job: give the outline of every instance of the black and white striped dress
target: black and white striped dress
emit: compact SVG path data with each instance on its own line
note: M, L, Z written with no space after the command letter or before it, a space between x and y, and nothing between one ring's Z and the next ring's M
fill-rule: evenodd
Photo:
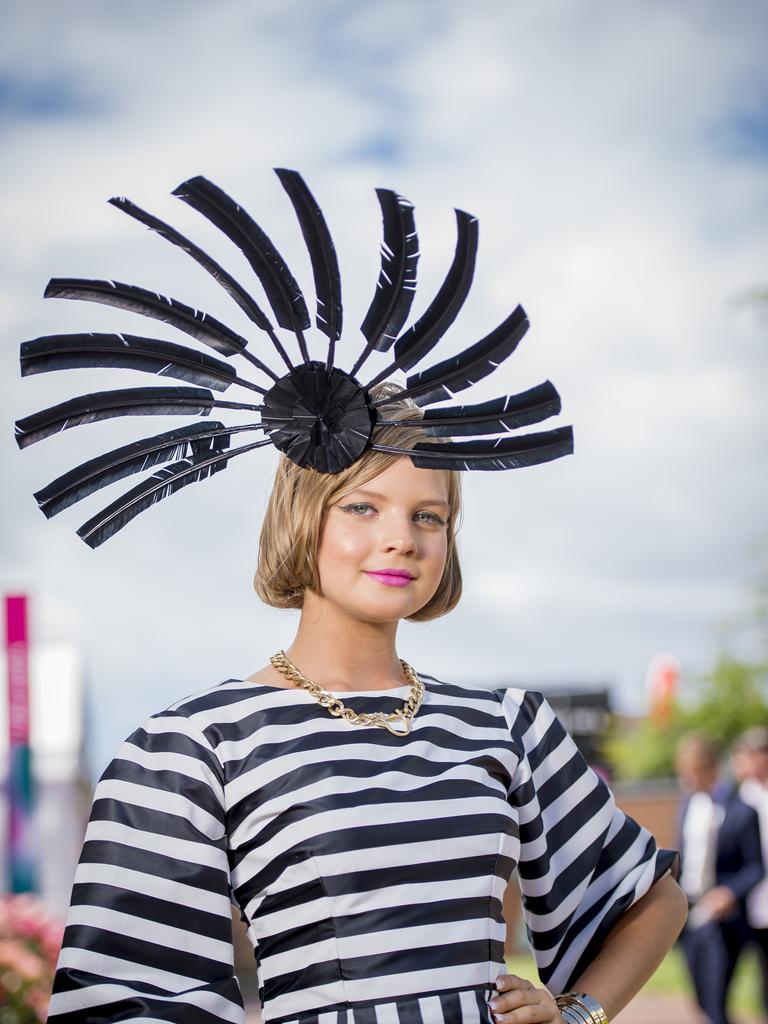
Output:
M71 899L48 1019L59 1024L122 1021L242 1024L243 1002L233 967L230 903L239 907L255 950L264 1021L274 1024L487 1024L495 977L505 972L502 897L512 871L518 869L527 928L542 980L554 995L568 988L586 967L617 917L673 865L675 853L657 848L651 834L617 809L605 783L589 768L541 692L449 684L419 673L427 690L409 735L400 738L376 726L361 727L332 716L306 691L230 680L185 698L145 721L124 743L98 783ZM396 689L343 693L344 703L356 710L395 710L410 693L407 684Z

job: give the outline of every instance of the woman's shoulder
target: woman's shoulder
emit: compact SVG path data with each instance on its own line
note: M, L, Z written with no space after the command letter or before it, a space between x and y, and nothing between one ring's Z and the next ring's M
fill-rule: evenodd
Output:
M198 747L209 750L212 746L206 734L208 726L227 719L231 715L233 703L243 700L258 693L259 688L242 679L228 678L224 680L190 692L158 710L149 713L132 731L122 743L135 746L150 747L176 742L175 737L186 737Z
M222 702L218 696L220 692L224 698L231 680L227 680L192 692L157 711L151 712L125 736L99 779L99 785L103 790L127 779L140 782L144 785L156 786L159 773L173 772L203 784L204 788L213 790L221 799L223 779L222 767L215 749L215 743L207 727L212 717L203 710L216 708ZM214 710L213 719L219 717Z
M493 696L494 690L480 682L474 682L461 679L446 679L440 678L419 668L415 668L417 676L424 682L426 690L436 695L443 695L447 697L463 697L491 700L498 699Z
M541 711L548 715L553 713L543 692L528 688L501 684L489 685L479 681L453 680L445 680L419 670L417 674L428 683L428 688L436 694L485 702L490 706L497 704L505 713L520 716L520 721L531 720Z
M228 677L205 687L195 690L176 700L164 709L156 713L157 717L168 717L181 716L202 727L220 718L225 721L231 717L233 706L242 702L262 698L277 687L260 684L255 678L251 679Z
M545 733L551 728L562 729L562 725L543 691L512 685L487 686L479 682L448 683L426 675L436 692L442 692L462 702L467 701L473 705L493 714L513 738L520 739L527 734L531 737Z

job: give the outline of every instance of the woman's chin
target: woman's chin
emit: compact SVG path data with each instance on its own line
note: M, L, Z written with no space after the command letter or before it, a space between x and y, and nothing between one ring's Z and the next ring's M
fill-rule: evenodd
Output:
M412 595L406 599L404 595L394 595L383 598L379 596L373 599L369 597L354 603L350 602L349 595L346 595L343 603L339 602L339 606L352 618L371 623L379 623L396 622L413 614L421 608L425 602L414 601Z
M323 588L321 600L328 602L351 619L380 624L395 622L413 615L428 603L437 587L437 582L431 591L425 593L424 579L412 582L405 586L393 586L366 578L362 579L350 579L347 586L342 580L335 581L333 586Z
M408 602L407 606L404 602L398 608L387 608L379 607L363 609L357 609L357 617L362 620L373 623L395 623L415 613L419 609Z

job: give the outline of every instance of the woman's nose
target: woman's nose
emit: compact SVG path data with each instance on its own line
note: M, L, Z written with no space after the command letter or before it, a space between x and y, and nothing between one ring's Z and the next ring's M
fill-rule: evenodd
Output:
M406 521L396 521L382 524L381 545L384 550L395 550L411 552L416 549L417 544L414 525L410 521Z

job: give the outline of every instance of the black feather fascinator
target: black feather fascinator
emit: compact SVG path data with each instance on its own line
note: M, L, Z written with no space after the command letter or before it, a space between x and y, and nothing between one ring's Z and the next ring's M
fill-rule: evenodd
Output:
M424 314L406 329L415 292L419 247L412 204L390 189L376 189L383 221L380 271L374 294L361 326L364 344L349 372L334 364L342 333L341 281L334 243L317 202L298 172L280 168L275 171L291 202L310 257L316 301L315 325L328 339L325 359L311 359L306 336L312 321L302 290L272 240L244 209L218 187L200 175L183 182L172 192L225 234L249 262L261 286L269 313L228 271L177 230L122 196L108 201L188 254L220 284L260 333L246 339L209 314L154 291L116 281L55 278L48 283L44 296L99 302L169 324L208 349L125 333L56 334L21 343L21 376L68 368L117 367L142 371L183 383L170 386L124 388L76 397L16 421L16 441L21 448L65 429L118 416L173 415L204 417L179 428L138 440L92 459L62 475L34 495L47 518L122 478L154 470L76 531L94 549L154 503L225 468L232 458L271 443L300 467L330 474L345 470L368 448L408 456L416 467L461 470L501 470L539 464L573 452L571 426L518 435L509 432L558 414L560 397L549 380L524 392L476 404L441 404L489 375L515 350L530 325L520 305L488 335L451 357L419 369L459 314L472 282L478 241L477 219L456 209L457 245L446 277ZM398 423L396 403L407 398L423 409L421 419L407 421L423 431L424 439L408 449L376 442L377 427ZM407 373L405 386L394 395L377 396L375 387L396 371ZM228 426L209 416L222 409L256 414L252 421ZM384 366L361 384L361 370L372 353L388 353ZM292 360L277 329L294 334L299 356ZM241 401L221 399L230 387ZM278 373L266 357L278 362Z

